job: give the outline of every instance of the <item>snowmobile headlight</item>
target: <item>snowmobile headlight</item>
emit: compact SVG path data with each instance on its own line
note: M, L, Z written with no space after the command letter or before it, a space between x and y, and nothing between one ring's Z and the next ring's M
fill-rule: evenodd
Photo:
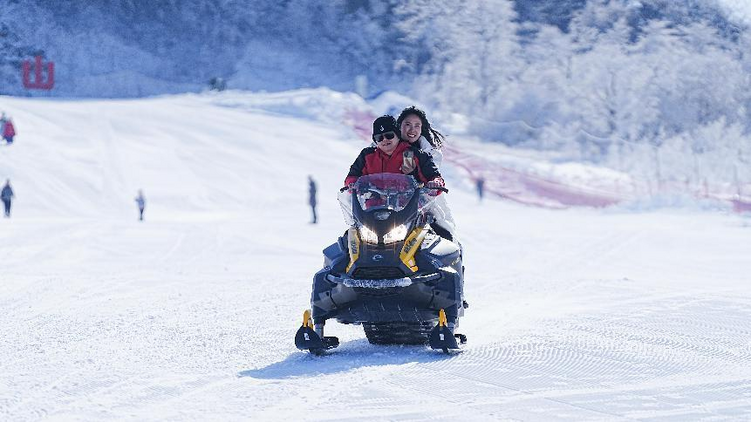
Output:
M364 241L368 243L373 243L377 244L378 242L378 235L372 230L365 226L360 226L359 229L360 234L363 240Z
M396 227L389 232L384 236L384 243L392 243L402 241L404 240L408 233L408 229L406 225L403 224Z

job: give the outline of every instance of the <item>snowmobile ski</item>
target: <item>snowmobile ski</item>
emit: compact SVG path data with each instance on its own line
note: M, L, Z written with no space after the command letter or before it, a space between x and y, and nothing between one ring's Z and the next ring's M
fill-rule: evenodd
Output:
M315 355L322 355L326 350L335 348L339 346L339 341L337 337L329 336L321 336L314 328L312 321L310 310L306 310L303 315L303 322L295 337L295 344L298 349L302 350L306 350Z
M439 322L432 330L429 337L429 344L432 349L437 350L441 350L445 353L452 351L461 350L459 344L464 344L468 341L466 335L460 334L454 334L448 326L447 319L444 309L440 309L439 314ZM458 338L459 343L456 342Z

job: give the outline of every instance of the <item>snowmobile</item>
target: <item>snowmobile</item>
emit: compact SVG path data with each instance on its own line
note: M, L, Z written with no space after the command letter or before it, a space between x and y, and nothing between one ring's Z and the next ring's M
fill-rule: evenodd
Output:
M432 205L439 190L422 186L410 175L383 173L363 176L353 185L340 191L339 201L350 228L333 244L323 250L324 266L313 278L311 309L304 312L302 325L296 334L295 343L298 348L319 355L340 345L337 337L323 335L326 320L332 319L345 324L361 324L369 342L373 344L429 344L431 348L447 353L460 349L459 344L466 343L466 336L454 333L459 319L468 305L464 299L462 253L459 245L437 234L431 227L435 212L442 212Z

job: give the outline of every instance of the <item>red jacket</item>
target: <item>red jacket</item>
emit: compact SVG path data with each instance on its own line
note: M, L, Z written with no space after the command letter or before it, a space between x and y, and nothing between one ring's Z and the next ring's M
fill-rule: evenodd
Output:
M15 136L15 132L14 127L11 121L9 120L8 120L5 125L4 130L2 136L5 138L7 138Z
M390 156L386 154L376 147L368 147L362 150L360 154L352 165L348 174L345 180L345 186L355 182L361 176L370 174L385 173L391 173L402 174L401 168L403 161L403 154L405 150L410 149L414 152L415 169L411 174L419 181L425 183L432 180L439 179L442 186L443 181L437 168L430 155L421 150L411 147L409 143L401 141Z

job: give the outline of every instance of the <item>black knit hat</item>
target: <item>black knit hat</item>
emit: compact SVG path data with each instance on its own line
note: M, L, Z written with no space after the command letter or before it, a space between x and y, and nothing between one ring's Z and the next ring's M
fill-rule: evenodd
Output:
M373 124L373 135L381 134L392 131L398 134L399 133L397 127L396 121L394 117L390 115L383 115L375 120Z

